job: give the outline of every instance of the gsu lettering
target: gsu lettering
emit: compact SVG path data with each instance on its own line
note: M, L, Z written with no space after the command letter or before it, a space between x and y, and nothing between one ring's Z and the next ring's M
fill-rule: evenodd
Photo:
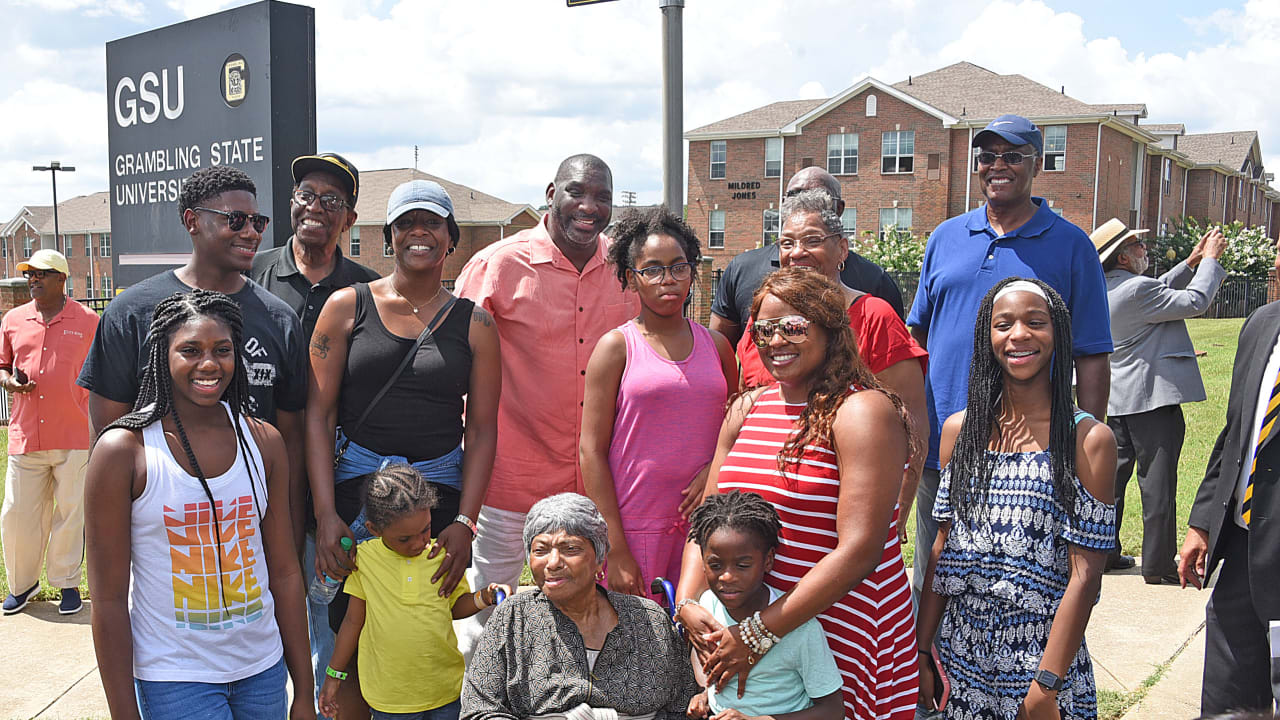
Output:
M166 119L175 120L182 114L184 106L184 84L183 65L176 67L176 89L171 87L169 68L162 69L158 77L154 71L144 72L135 84L134 78L126 76L119 79L114 92L114 108L115 120L120 127L129 127L140 121L147 124L156 122L162 112Z

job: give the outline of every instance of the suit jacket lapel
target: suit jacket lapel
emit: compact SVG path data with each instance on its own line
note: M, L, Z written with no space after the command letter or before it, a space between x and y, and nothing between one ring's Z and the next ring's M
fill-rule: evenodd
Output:
M1251 379L1251 386L1246 388L1247 392L1244 396L1244 413L1241 417L1247 422L1246 431L1252 433L1252 423L1259 403L1266 403L1269 398L1271 384L1275 381L1274 377L1264 379L1267 385L1263 390L1264 375L1280 330L1280 313L1276 313L1267 318L1267 323L1257 335L1258 340L1255 346L1246 350L1250 355L1250 367L1247 377ZM1275 429L1263 444L1267 445L1280 433L1280 429ZM1256 440L1256 436L1250 436L1246 440L1250 447Z

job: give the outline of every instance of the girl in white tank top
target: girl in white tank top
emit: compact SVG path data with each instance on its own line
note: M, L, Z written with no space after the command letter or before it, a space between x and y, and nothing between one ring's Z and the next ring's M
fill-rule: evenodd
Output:
M151 323L144 375L135 410L104 429L91 456L85 495L93 510L87 526L95 650L113 718L282 717L288 708L282 665L287 665L296 691L293 717L315 717L302 581L293 544L288 504L287 460L279 433L271 426L247 417L247 377L242 356L242 323L238 304L221 293L200 290L167 298L157 306Z

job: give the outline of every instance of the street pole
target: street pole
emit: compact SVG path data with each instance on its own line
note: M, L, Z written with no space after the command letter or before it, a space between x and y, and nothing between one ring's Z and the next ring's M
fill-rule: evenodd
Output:
M52 241L47 240L44 236L41 236L41 249L50 249L57 250L57 245L60 232L58 218L58 206L56 188L56 176L59 171L64 172L74 172L76 167L70 166L62 166L59 161L53 161L47 166L33 166L33 171L48 171L51 173L53 194L53 216L55 227L55 232Z
M682 14L686 0L659 0L659 6L663 15L663 78L664 86L663 105L664 115L663 138L663 198L668 210L682 218L684 214L684 178L682 130L683 120L682 43Z

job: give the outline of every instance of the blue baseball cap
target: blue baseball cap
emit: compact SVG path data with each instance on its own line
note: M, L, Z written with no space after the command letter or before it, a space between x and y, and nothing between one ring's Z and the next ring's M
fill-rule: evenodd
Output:
M972 147L979 147L987 134L991 133L1016 146L1031 145L1038 156L1043 154L1043 140L1041 131L1027 119L1017 115L1007 114L996 118L992 121L981 131L974 136L972 143Z
M424 180L413 180L397 186L388 199L386 223L390 224L407 212L418 209L426 210L447 219L454 215L454 208L450 197L443 187L436 182Z

